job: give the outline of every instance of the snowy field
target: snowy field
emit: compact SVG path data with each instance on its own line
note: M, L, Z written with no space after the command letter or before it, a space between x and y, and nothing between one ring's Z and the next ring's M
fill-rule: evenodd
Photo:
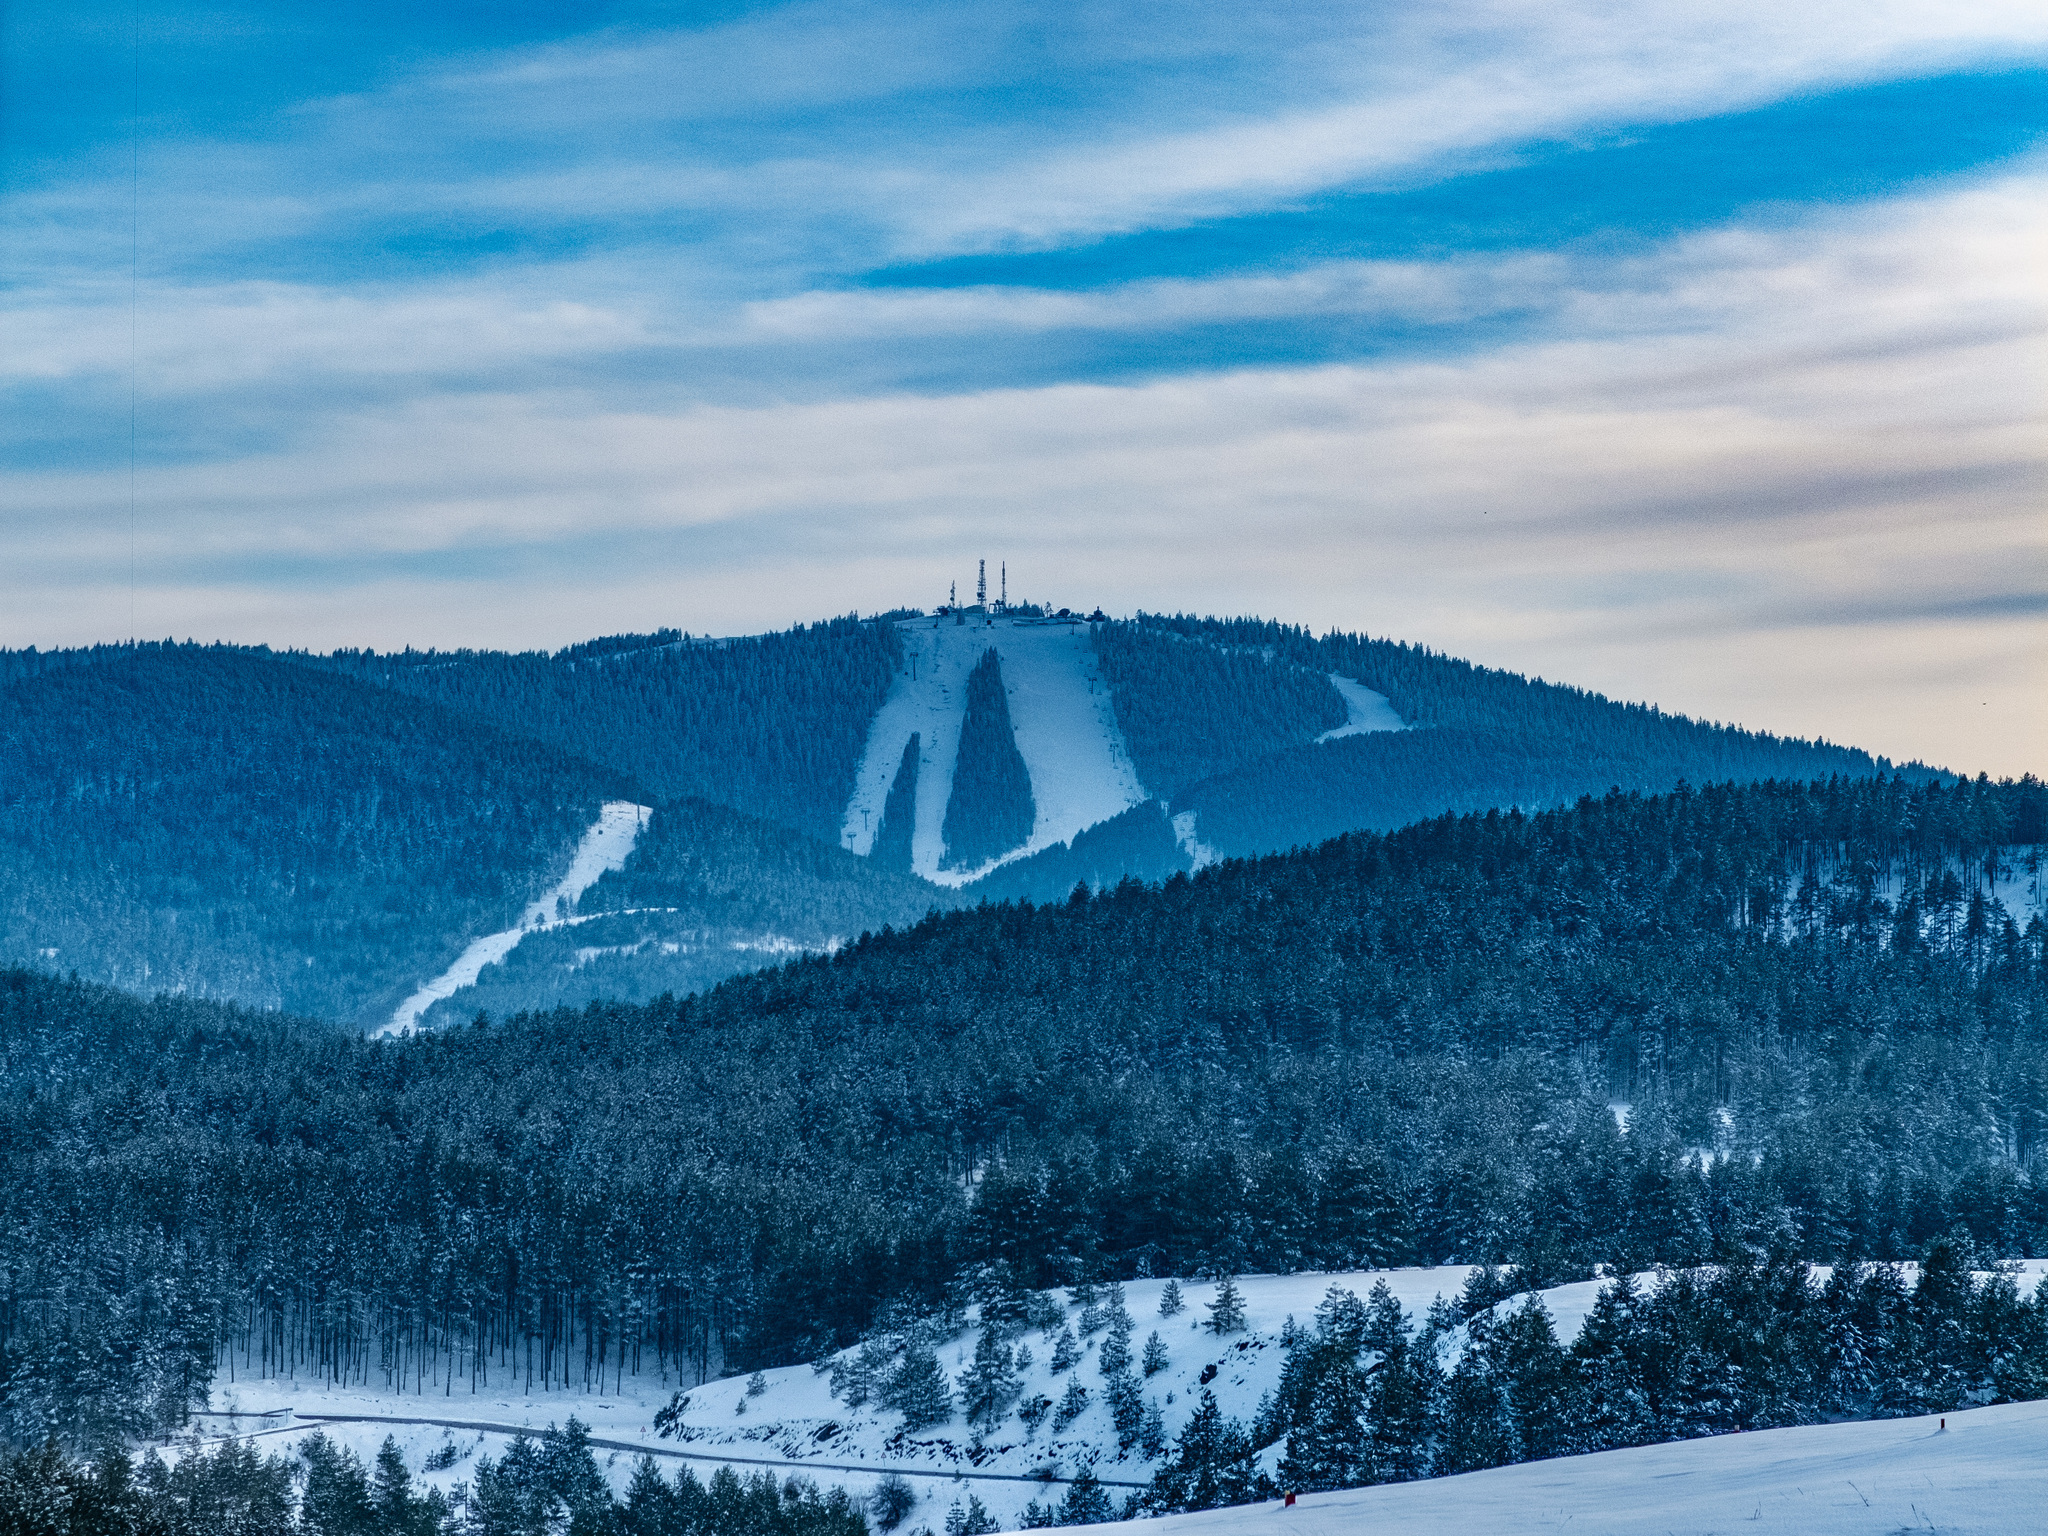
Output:
M1519 1536L1553 1532L1587 1536L1875 1536L1926 1530L1948 1536L2016 1536L2048 1527L2048 1401L1979 1409L1938 1418L1861 1422L1737 1434L1535 1463L1406 1484L1306 1495L1292 1508L1266 1504L1092 1528L1122 1536L1345 1536L1392 1530L1404 1536Z
M555 886L528 906L517 927L475 939L446 971L423 986L402 1003L389 1022L373 1033L381 1035L410 1030L431 1005L474 983L486 966L503 960L526 934L555 926L559 902L572 909L584 891L608 871L619 869L632 851L650 808L624 800L604 803L599 818L580 839L567 872Z
M942 872L943 827L964 713L966 677L989 647L999 651L1016 745L1030 775L1037 815L1029 841L1004 860L1038 852L1146 799L1122 739L1106 689L1099 681L1087 625L1047 624L1006 619L962 625L919 618L900 624L905 663L872 725L841 833L842 846L865 856L879 830L884 804L910 735L921 735L912 857L915 873L941 884L962 885L994 868Z

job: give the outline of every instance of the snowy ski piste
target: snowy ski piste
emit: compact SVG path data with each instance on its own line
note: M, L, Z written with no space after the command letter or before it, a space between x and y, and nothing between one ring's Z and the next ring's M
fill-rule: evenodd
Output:
M1106 686L1100 681L1088 625L1001 618L956 624L952 619L910 619L897 625L904 647L904 662L870 730L841 832L841 846L864 856L871 851L891 784L912 732L920 736L911 868L927 881L962 886L1002 864L1071 839L1076 833L1119 814L1146 799L1118 728ZM942 870L943 830L964 716L966 678L987 649L998 651L1017 748L1029 774L1037 813L1025 844L976 869Z
M1387 697L1339 674L1331 673L1328 679L1345 702L1348 717L1346 724L1323 733L1315 739L1320 743L1360 734L1408 729Z
M605 873L623 867L651 810L630 801L605 802L599 817L580 839L567 872L555 886L527 906L518 926L473 940L448 969L416 991L399 1006L390 1021L372 1033L382 1036L413 1029L427 1009L466 986L474 984L486 966L503 960L527 934L562 925L555 915L560 901L573 907L579 897Z

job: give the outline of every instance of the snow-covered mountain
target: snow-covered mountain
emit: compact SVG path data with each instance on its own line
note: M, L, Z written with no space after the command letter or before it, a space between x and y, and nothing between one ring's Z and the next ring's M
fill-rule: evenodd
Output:
M169 646L0 654L11 731L0 742L0 847L21 900L0 914L0 959L77 969L90 978L384 1024L699 989L728 975L966 901L1063 898L1078 881L1096 886L1458 811L1554 805L1613 786L1659 792L1680 782L1878 774L1891 766L1855 750L1702 724L1361 635L1315 635L1267 621L1150 617L1094 622L1002 606L831 620L778 634L707 640L672 631L597 640L552 654L446 653L291 655L250 648ZM603 799L648 806L648 836L605 881L563 883ZM254 907L244 861L276 889ZM601 925L571 939L560 922L602 915ZM266 786L288 782L296 799L286 815ZM359 879L366 845L377 845L378 878ZM2039 902L2008 878L1997 894Z
M841 835L842 847L863 855L870 853L908 740L919 737L911 866L922 878L959 887L988 872L991 865L960 871L942 869L944 818L952 793L969 673L991 649L998 655L1017 749L1028 771L1037 812L1028 839L1003 856L1005 860L1035 853L1117 815L1147 798L1130 758L1084 622L1002 617L909 619L895 624L904 657L888 696L871 724Z

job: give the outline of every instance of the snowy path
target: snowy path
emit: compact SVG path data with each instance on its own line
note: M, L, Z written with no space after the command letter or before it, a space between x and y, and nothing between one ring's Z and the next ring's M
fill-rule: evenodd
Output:
M528 906L517 927L475 939L448 970L419 989L402 1003L389 1022L372 1033L383 1036L415 1028L419 1017L435 1003L474 983L487 965L501 961L529 933L556 926L557 901L566 901L570 906L606 872L620 868L632 850L650 809L625 800L604 803L599 819L589 828L579 843L568 871L556 886Z
M1002 861L1040 851L1145 800L1120 734L1106 689L1098 680L1087 626L1028 623L1007 619L962 625L925 619L900 624L905 665L873 722L842 830L841 845L864 856L871 850L891 783L911 733L921 736L912 860L915 873L938 883L960 886L994 868L941 872L942 832L964 711L966 678L985 650L994 647L1000 655L1016 744L1030 775L1037 814L1030 839Z
M751 1457L679 1450L665 1444L592 1437L589 1442L595 1448L643 1453L659 1457L733 1466L771 1466L786 1471L830 1471L874 1475L877 1467L806 1459ZM384 1424L451 1428L509 1437L533 1433L532 1427L471 1420L373 1415L296 1414L308 1424ZM1035 1487L1073 1481L1069 1478L1033 1476L903 1466L890 1469L914 1477L1030 1484ZM1137 1488L1150 1486L1148 1482L1098 1478L1104 1485ZM288 1429L258 1431L262 1434L290 1433Z
M1383 731L1400 731L1408 728L1393 708L1389 699L1357 682L1332 673L1329 680L1343 698L1348 712L1347 724L1323 733L1315 739L1319 743L1358 734Z

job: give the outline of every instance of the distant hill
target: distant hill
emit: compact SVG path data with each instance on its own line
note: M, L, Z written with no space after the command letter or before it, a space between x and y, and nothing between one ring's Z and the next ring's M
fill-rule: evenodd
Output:
M967 902L1062 899L1075 887L1162 880L1218 857L1271 851L1457 811L1558 806L1613 787L1653 794L1680 784L1941 775L1848 748L1710 725L1357 634L1322 635L1264 620L1145 615L1121 622L978 609L829 619L775 634L712 641L673 630L602 638L551 653L345 651L326 655L170 644L0 653L6 739L0 746L0 853L13 877L0 906L0 956L147 990L157 987L368 1023L547 888L608 794L662 806L635 861L588 899L636 881L652 911L536 931L431 1017L701 988L732 972Z
M0 703L0 956L146 993L183 993L353 1022L374 1022L417 982L447 964L469 933L502 926L550 879L601 801L624 784L620 775L426 703L340 676L229 648L158 645L104 650L33 672L18 664Z

